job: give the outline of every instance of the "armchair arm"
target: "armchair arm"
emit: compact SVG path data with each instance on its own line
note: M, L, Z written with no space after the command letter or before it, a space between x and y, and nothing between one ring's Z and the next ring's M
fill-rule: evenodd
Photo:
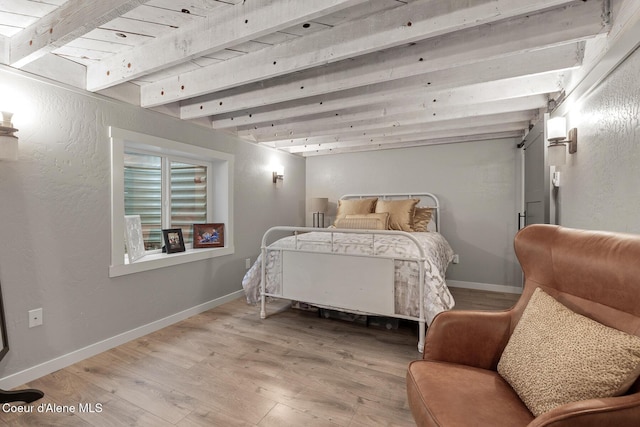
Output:
M563 405L541 415L531 422L527 427L602 427L606 426L625 427L637 426L640 419L640 392L629 395L600 399L586 400Z
M423 359L450 362L486 369L495 370L503 350L507 343L510 336L511 316L511 311L495 311L491 312L475 311L447 311L437 315L427 330Z

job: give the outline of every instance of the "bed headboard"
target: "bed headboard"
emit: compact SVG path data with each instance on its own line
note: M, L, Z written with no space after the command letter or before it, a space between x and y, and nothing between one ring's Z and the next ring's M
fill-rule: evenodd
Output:
M371 198L376 197L385 200L416 199L421 199L417 206L422 207L429 207L434 208L434 221L431 221L429 225L429 229L432 230L432 224L435 225L435 231L439 232L441 231L440 224L440 206L438 198L433 193L423 192L417 193L398 193L376 194L349 194L341 196L340 200L354 199Z

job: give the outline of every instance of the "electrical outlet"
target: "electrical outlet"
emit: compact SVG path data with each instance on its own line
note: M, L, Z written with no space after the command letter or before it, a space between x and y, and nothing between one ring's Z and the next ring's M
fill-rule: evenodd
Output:
M459 259L459 254L454 254L454 256L452 262L454 264L459 264L460 260Z
M246 269L250 269L251 267L251 260L252 259L249 258L245 259L245 267Z
M29 328L32 328L43 324L43 311L44 310L42 308L34 309L28 312L29 318Z

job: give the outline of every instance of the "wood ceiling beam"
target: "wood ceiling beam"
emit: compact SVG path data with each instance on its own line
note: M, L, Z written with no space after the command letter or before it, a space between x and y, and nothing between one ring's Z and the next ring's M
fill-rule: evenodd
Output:
M438 0L419 0L409 4L375 14L355 22L349 22L278 45L152 83L143 86L141 105L150 106L181 100L303 70L430 38L497 21L569 3L574 0L548 0L532 2L528 0L493 0L473 3Z
M547 95L531 95L529 96L469 105L439 106L432 106L427 110L421 107L407 106L396 106L392 108L375 110L365 112L297 122L277 127L262 128L255 130L238 131L238 136L260 142L273 141L327 135L360 130L364 131L371 128L406 126L469 117L543 108L547 107L548 99Z
M557 47L487 61L469 65L381 83L320 96L239 112L239 115L229 115L213 116L211 123L213 128L218 129L235 128L254 125L261 123L270 124L299 117L375 103L380 101L413 93L417 90L444 90L457 87L522 76L548 74L558 74L581 64L576 55L577 49L571 45L562 45Z
M517 130L515 131L502 132L483 134L476 134L465 136L456 136L448 138L426 139L416 141L399 143L379 144L374 147L371 144L340 148L309 151L298 153L304 157L355 152L369 151L374 150L408 148L419 146L449 144L453 143L474 142L489 140L512 139L522 138L523 131Z
M211 14L194 25L177 30L169 35L105 59L87 67L87 90L94 91L118 84L194 58L254 39L330 13L362 3L367 0L332 0L314 1L282 0L275 2L268 0L253 0L215 9L215 13ZM143 102L144 107L162 104L174 101L167 90L166 97L159 94L162 90L158 91L158 97L167 102ZM177 81L176 93L185 94L191 91L180 89L186 83Z
M563 78L563 71L542 72L543 73L519 72L520 77L500 78L493 68L490 77L497 79L489 82L486 73L477 73L487 67L488 63L481 63L458 70L450 70L444 77L455 84L442 85L440 80L438 85L415 84L407 87L397 86L394 90L391 82L380 84L384 89L370 89L365 92L361 89L355 89L338 93L319 102L317 98L307 104L295 103L288 107L276 108L263 112L253 112L243 116L217 120L214 118L211 123L215 129L235 128L239 130L250 129L255 126L262 127L282 124L300 117L317 115L357 108L371 108L372 105L388 103L391 99L402 99L403 102L412 103L419 97L424 101L429 99L433 102L445 101L460 104L459 98L464 98L464 102L471 102L484 92L490 91L495 100L531 94L560 91ZM571 46L562 46L563 50L570 55L559 56L555 66L565 65L569 68L577 65L573 59ZM523 58L511 59L500 59L505 64L529 64L533 66L539 65L534 58L529 57L525 62ZM499 69L513 75L513 67L507 66ZM468 85L465 80L473 82ZM537 53L545 53L545 49ZM454 80L454 76L459 78Z
M147 2L149 0L115 0L111 1L97 0L69 0L61 6L10 38L10 43L8 64L16 68L21 68L37 59L93 30L99 26Z
M514 122L495 125L480 126L471 128L457 129L452 129L420 133L409 134L397 136L390 136L366 138L355 139L347 141L321 144L312 144L301 146L296 146L290 147L287 151L294 153L299 153L311 151L341 148L363 146L378 146L390 144L394 144L416 142L427 140L436 140L455 137L462 137L488 133L509 132L520 132L524 135L524 129L528 126L528 122Z
M372 138L395 137L418 134L426 134L448 130L457 130L467 128L475 128L484 126L518 122L523 123L528 123L537 119L539 110L526 110L501 114L495 114L447 120L436 122L386 128L381 127L368 129L364 131L352 131L340 132L335 134L304 138L289 139L280 141L264 142L263 144L275 148L289 148L297 146L315 146L330 143L350 142L356 140L366 140Z
M473 28L417 43L410 46L382 51L338 63L301 72L295 75L280 77L255 84L228 90L194 99L181 106L181 118L191 118L215 115L237 111L324 94L447 69L511 55L586 39L601 33L607 29L601 18L601 3L591 1L574 3L566 7L497 23Z

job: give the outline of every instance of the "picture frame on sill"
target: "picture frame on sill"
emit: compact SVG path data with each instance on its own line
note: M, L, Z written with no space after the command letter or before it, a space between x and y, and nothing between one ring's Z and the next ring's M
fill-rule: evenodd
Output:
M141 258L145 256L145 248L140 215L125 215L125 242L127 255L130 263L133 263Z
M193 248L209 248L224 247L224 223L208 223L206 224L193 224Z
M181 228L177 228L175 229L162 229L164 240L166 253L185 252L185 245Z

